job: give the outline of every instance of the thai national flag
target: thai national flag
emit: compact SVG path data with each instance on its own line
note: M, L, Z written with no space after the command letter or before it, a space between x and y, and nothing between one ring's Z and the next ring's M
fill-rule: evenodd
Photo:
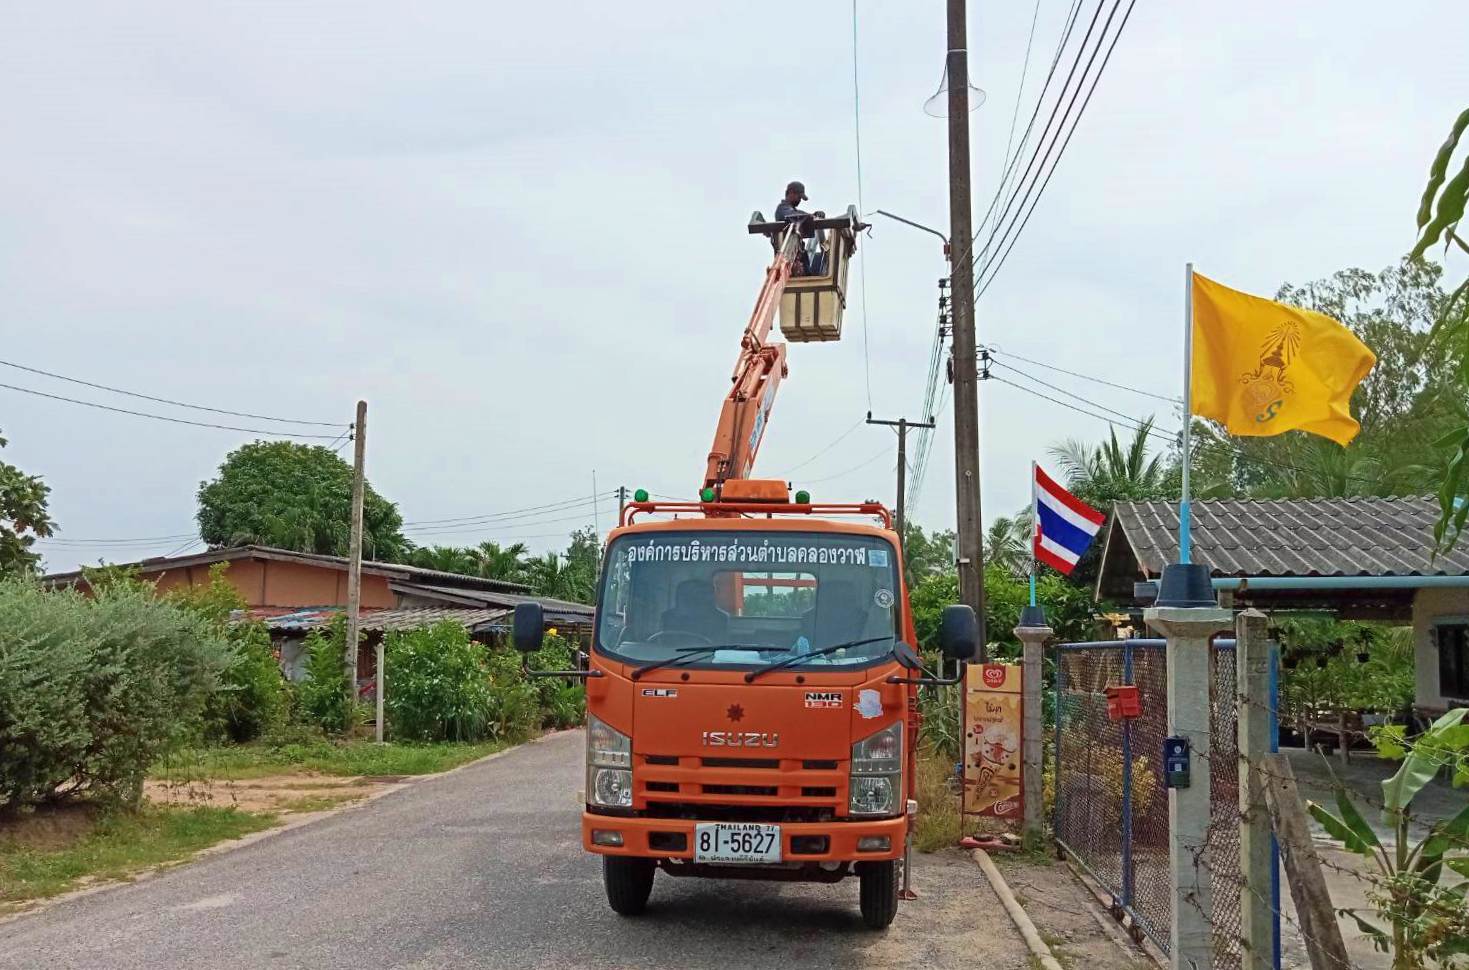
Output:
M1037 464L1034 468L1034 555L1037 561L1046 563L1063 574L1070 574L1098 531L1105 522L1105 515L1087 505L1049 477Z

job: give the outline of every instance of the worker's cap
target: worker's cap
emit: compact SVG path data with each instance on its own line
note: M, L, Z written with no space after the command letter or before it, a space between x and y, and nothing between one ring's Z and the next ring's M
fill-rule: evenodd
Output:
M803 183L799 181L792 181L786 186L786 193L794 192L800 195L801 200L808 200Z

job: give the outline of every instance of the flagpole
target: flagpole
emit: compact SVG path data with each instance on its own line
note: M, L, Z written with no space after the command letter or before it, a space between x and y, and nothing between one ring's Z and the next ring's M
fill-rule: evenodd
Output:
M1030 480L1032 488L1032 516L1030 550L1032 554L1032 565L1029 578L1029 605L1034 608L1037 604L1037 597L1036 592L1038 564L1035 551L1038 522L1037 497L1036 492L1037 464L1033 459Z
M1184 344L1182 451L1181 462L1182 467L1179 536L1179 562L1185 564L1191 562L1190 468L1192 357L1193 311L1193 265L1190 261L1186 264L1185 285Z

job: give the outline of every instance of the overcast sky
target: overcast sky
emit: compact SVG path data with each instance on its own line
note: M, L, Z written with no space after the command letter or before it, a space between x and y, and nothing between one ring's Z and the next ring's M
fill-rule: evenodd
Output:
M690 496L699 484L719 405L770 249L742 229L752 209L771 212L787 179L804 179L814 206L835 212L857 202L850 3L564 4L294 2L26 4L11 9L0 37L0 316L4 359L106 384L226 409L346 423L359 396L370 401L368 477L412 521L528 509L619 485ZM1469 97L1461 2L1235 2L1206 6L1142 0L1037 211L976 312L982 343L1164 394L1178 393L1183 262L1236 287L1266 293L1350 266L1382 268L1412 245L1414 211L1429 159ZM857 269L842 342L796 346L755 472L793 476L821 499L892 498L892 432L852 425L866 414L919 417L943 263L936 239L877 219L865 246L866 322ZM4 457L52 486L51 509L67 541L189 535L197 486L250 434L166 424L0 390ZM942 4L858 2L862 204L947 228L945 124L921 111L940 80L945 43ZM1027 465L1064 437L1100 438L1107 425L992 382L981 386L983 498L986 519L1028 502ZM995 189L1021 81L1032 2L971 3L972 76L989 98L972 116L977 219ZM588 505L440 535L409 527L420 542L525 541L536 550L564 545L566 531L594 518ZM953 522L952 409L941 418L916 518L932 527ZM1067 3L1041 0L1019 122L1023 126L1059 38ZM48 568L169 552L187 539L107 547L43 542ZM3 383L192 419L212 419L0 367ZM1069 389L1131 415L1166 404L1051 374Z

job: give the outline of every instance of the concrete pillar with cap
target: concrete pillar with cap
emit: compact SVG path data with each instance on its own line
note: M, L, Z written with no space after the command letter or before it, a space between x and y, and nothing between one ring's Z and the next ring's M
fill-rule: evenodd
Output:
M1045 645L1054 636L1043 609L1038 606L1027 606L1022 611L1019 624L1013 631L1022 644L1022 782L1023 830L1027 839L1044 838L1043 785L1043 657Z

